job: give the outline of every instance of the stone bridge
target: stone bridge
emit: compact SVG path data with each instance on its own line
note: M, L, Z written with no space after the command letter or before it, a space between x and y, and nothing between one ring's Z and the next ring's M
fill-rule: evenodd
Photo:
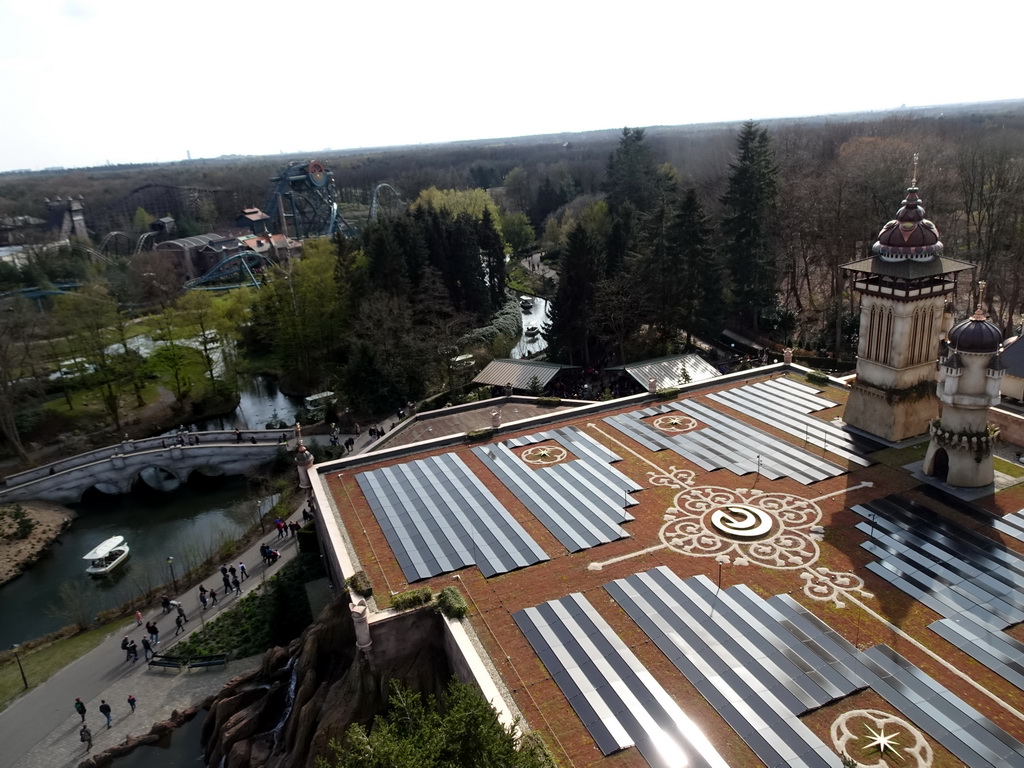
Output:
M139 440L126 440L119 444L91 451L6 477L0 490L0 504L33 499L41 499L63 504L78 503L87 490L94 487L107 494L128 493L144 474L168 479L171 485L183 483L197 470L209 475L243 474L273 460L282 446L288 447L287 440L295 435L291 429L279 430L245 430L240 437L233 431L188 433L180 440L176 437L156 437ZM188 444L189 434L196 444Z

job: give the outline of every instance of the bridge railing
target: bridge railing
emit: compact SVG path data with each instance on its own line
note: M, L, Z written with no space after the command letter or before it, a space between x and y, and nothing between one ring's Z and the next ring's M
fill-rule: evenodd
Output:
M259 443L282 442L295 436L292 429L257 429L240 431L240 435L233 431L214 431L183 433L179 435L159 436L135 440L129 439L116 444L86 452L22 472L9 475L4 479L4 487L13 488L43 478L117 456L156 450L163 450L180 444L179 439L187 446L189 436L201 446L218 445L231 445L239 443L251 443L253 438Z

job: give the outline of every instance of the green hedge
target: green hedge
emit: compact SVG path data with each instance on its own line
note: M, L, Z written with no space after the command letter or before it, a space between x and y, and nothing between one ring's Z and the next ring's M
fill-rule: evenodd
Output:
M346 583L351 590L362 597L367 598L371 596L373 591L371 582L365 571L359 570L354 575L347 579Z
M429 587L424 587L393 595L391 599L391 607L396 610L407 610L431 603L433 599L433 594Z
M468 605L461 593L455 586L445 586L437 596L436 601L437 607L440 612L447 617L455 619L462 619L468 614Z

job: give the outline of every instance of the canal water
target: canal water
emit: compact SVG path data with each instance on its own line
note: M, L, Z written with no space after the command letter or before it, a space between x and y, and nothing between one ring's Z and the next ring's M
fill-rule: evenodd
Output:
M61 603L60 589L70 592L91 620L98 611L114 608L172 577L166 559L172 556L176 575L205 558L215 545L238 536L255 522L255 508L243 477L202 478L198 484L183 486L172 492L150 492L94 498L73 507L79 516L51 549L21 576L0 588L0 648L50 633L72 622L67 617L52 615L52 608ZM261 428L276 416L291 424L301 400L282 394L271 377L252 376L242 387L238 409L228 416L195 424L196 430ZM131 558L111 578L95 579L85 576L83 555L114 534L124 536L131 549Z
M550 302L540 297L535 297L532 308L522 308L522 317L524 333L512 351L511 358L516 359L521 359L534 357L548 346L542 334L549 320L549 313ZM526 333L530 326L535 326L539 331L533 335Z
M90 621L98 611L112 608L172 578L167 558L172 557L176 577L205 558L221 542L238 536L256 522L255 502L247 501L247 484L242 476L204 479L203 487L184 486L170 493L148 492L97 498L72 507L79 516L42 558L19 577L0 588L0 648L50 633L72 622L68 618L52 615L52 607L61 604L60 589L71 592ZM86 576L84 555L104 540L115 535L123 535L132 550L129 560L107 579Z
M204 751L201 745L202 728L208 712L200 711L193 719L163 737L155 745L139 747L127 755L113 760L112 765L116 768L151 768L155 766L162 768L200 768L205 765L204 758Z

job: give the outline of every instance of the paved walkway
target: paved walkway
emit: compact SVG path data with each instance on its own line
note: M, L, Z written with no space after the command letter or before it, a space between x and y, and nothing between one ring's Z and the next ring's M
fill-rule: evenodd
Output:
M144 662L141 640L146 631L132 619L121 624L105 641L0 712L0 733L4 738L0 753L0 768L73 768L88 754L79 738L81 718L73 708L75 697L80 697L87 707L86 721L93 735L92 753L98 753L132 735L146 734L154 722L168 719L172 711L198 704L234 677L257 667L263 656L231 661L226 668L190 672L152 669ZM201 616L197 588L176 597L188 615L187 631L175 638L173 614L164 614L159 605L144 613L143 622L155 621L160 629L158 652L173 654L174 644L202 626L203 619L208 620L244 597L244 593L278 571L298 551L295 537L279 540L273 528L250 549L236 556L229 565L245 562L250 577L242 582L243 597L223 596ZM127 633L139 647L139 662L127 663L120 642ZM260 543L268 543L282 554L274 565L263 567L259 550ZM108 729L98 707L104 698L112 707L112 728ZM204 582L206 587L223 590L222 576L217 570ZM132 694L138 700L136 713L131 713L126 700ZM301 508L288 519L301 520Z

